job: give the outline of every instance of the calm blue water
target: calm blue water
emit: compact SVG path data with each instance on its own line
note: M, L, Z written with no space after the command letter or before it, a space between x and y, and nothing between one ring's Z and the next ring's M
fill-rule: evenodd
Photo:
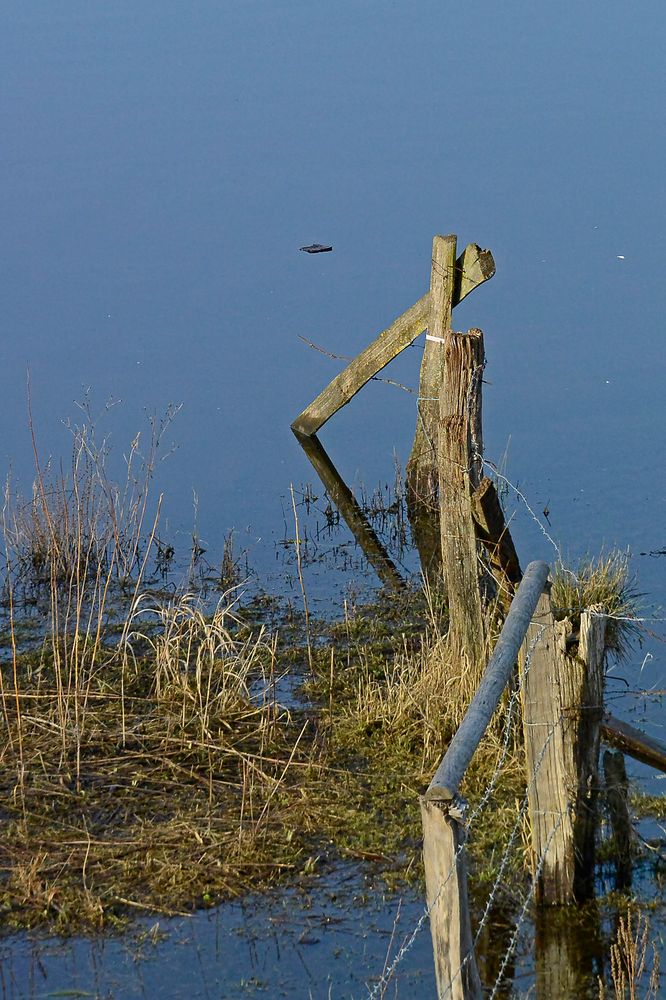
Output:
M184 404L168 433L158 479L169 534L186 549L197 499L197 529L214 552L232 528L259 572L269 573L284 527L282 496L313 477L288 425L337 371L339 364L303 345L300 334L338 354L353 355L427 289L432 235L450 232L493 249L498 275L456 310L455 326L484 328L488 361L484 406L487 457L498 462L509 443L507 471L537 513L549 507L552 537L572 556L615 544L629 548L650 616L664 617L666 556L648 555L666 548L663 397L665 292L661 273L664 248L664 5L651 0L636 7L612 2L470 4L372 2L159 1L36 0L4 6L0 36L2 143L0 166L3 246L0 291L4 335L0 385L5 417L0 432L0 465L26 487L32 470L26 387L29 368L34 421L42 454L67 461L71 442L63 425L88 386L99 412L109 398L122 400L100 424L110 432L117 460L148 414ZM374 382L322 431L321 438L347 480L371 485L392 477L393 457L407 461L415 420L413 396ZM519 503L513 530L523 559L554 556L552 547ZM643 680L664 689L664 627L657 622L632 667L650 653ZM415 386L420 350L408 349L387 374ZM659 704L650 707L645 725L663 736L664 714ZM310 257L297 249L309 242L331 242L334 253Z

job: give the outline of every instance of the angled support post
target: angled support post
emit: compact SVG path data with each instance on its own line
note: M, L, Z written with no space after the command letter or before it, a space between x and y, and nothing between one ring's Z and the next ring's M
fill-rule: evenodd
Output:
M429 291L374 339L302 412L292 423L292 429L306 435L314 434L367 383L418 337L426 329L429 320L430 296ZM476 287L494 275L495 267L491 252L471 243L456 261L456 271L453 292L453 306L457 305Z

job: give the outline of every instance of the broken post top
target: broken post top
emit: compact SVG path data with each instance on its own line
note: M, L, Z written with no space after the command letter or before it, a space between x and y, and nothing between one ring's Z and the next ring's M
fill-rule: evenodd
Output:
M491 251L487 249L482 249L476 244L470 244L456 259L455 254L457 243L457 238L453 233L445 236L436 235L433 239L433 260L435 256L435 247L437 243L444 243L452 246L454 254L454 259L452 263L453 275L453 281L451 297L451 308L455 308L472 291L481 284L493 277L495 273L495 264Z
M293 430L308 436L316 433L331 416L349 402L360 389L424 331L430 322L430 292L428 292L374 339L320 394L292 423ZM459 304L470 292L495 274L495 265L491 252L471 243L455 261L451 302L452 308ZM455 237L434 237L456 241Z

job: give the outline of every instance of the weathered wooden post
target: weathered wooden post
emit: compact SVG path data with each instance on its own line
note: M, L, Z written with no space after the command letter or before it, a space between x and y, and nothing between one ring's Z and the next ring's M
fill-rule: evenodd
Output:
M441 547L438 493L439 486L438 451L439 398L442 374L440 345L430 333L426 342L421 372L416 435L407 468L407 503L410 522L424 573L429 580L441 584ZM292 428L317 470L326 474L326 467L318 463L317 444L308 451L305 443L341 408L348 404L366 383L375 376L428 327L431 319L431 295L429 291L373 340L293 421ZM456 236L440 238L454 246L453 261L447 281L447 299L450 325L450 311L475 289L494 275L495 267L491 252L471 243L455 260ZM353 504L342 502L340 512L347 522L355 534L361 521ZM376 564L384 571L387 563L380 557ZM392 586L393 572L383 575ZM337 493L345 502L349 490ZM361 534L365 537L369 534L364 527Z
M456 260L457 236L435 237L432 266L431 289L429 299L428 328L421 367L415 436L406 469L407 503L410 522L424 573L429 581L438 586L442 586L439 487L439 448L440 396L443 372L441 343L433 329L432 276L437 278L438 308L446 313L445 327L450 330L452 310L471 290L494 275L495 267L491 252L470 244ZM435 265L436 252L446 257L446 270L442 272L440 265Z
M482 990L473 949L467 891L466 862L464 844L463 812L458 795L460 784L514 669L517 654L548 574L548 565L535 561L528 566L490 660L464 718L421 801L424 842L424 864L438 994L439 998L452 997L456 1000L481 1000Z
M472 495L472 506L478 540L482 543L486 550L489 566L497 585L499 599L505 614L509 609L514 593L521 580L521 569L514 543L504 518L504 514L493 481L484 476Z
M472 665L480 661L485 644L476 531L472 507L472 493L481 481L482 432L481 427L481 379L484 363L483 334L475 329L464 335L451 330L454 279L456 264L456 238L435 236L433 243L430 301L429 343L439 351L439 413L437 443L440 531L443 571L448 597L450 626L449 633L454 648Z
M454 280L455 276L457 239L456 235L434 236L429 302L428 331L426 336L420 374L415 437L406 467L407 506L413 536L416 542L424 575L429 582L438 588L442 587L442 553L439 520L439 398L442 384L443 368L442 346L433 328L433 310L443 314L446 331L450 328L452 320ZM435 294L438 301L433 303L433 280L437 278ZM436 253L445 260L444 265L435 262Z
M562 680L563 710L566 714L565 745L570 773L576 777L576 796L574 804L574 845L575 859L574 892L578 901L594 898L594 879L598 822L600 730L603 713L606 620L599 607L590 607L581 614L578 653L567 657L568 668Z
M455 1000L482 1000L483 994L474 952L468 899L466 854L464 847L466 836L461 812L456 809L455 800L429 800L426 796L421 798L421 812L423 832L423 856L426 881L426 902L429 909L438 998L451 998Z
M594 849L598 779L597 771L601 719L603 714L603 669L605 618L590 611L582 614L577 657L567 654L567 640L571 633L570 621L556 622L553 615L548 586L541 597L523 645L523 717L533 861L535 870L543 857L536 890L537 901L549 904L563 904L589 898L593 891Z
M437 512L438 474L437 447L439 415L439 396L442 376L441 357L437 341L429 338L433 336L433 331L429 329L429 336L426 340L420 373L418 417L413 444L407 466L407 484L415 498ZM490 279L495 273L495 265L491 252L471 243L456 260L455 258L456 236L434 237L449 248L453 247L453 268L448 272L451 280L450 293L450 309L454 308L478 285ZM426 321L426 326L431 316L429 311Z

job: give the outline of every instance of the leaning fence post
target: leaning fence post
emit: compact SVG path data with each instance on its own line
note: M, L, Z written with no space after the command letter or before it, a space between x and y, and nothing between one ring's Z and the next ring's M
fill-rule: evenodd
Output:
M523 718L533 862L535 869L543 858L536 890L537 901L549 904L564 904L588 898L593 886L599 732L602 715L604 618L589 612L582 616L578 656L567 655L567 640L571 634L571 622L555 622L550 600L549 587L545 587L523 645Z

